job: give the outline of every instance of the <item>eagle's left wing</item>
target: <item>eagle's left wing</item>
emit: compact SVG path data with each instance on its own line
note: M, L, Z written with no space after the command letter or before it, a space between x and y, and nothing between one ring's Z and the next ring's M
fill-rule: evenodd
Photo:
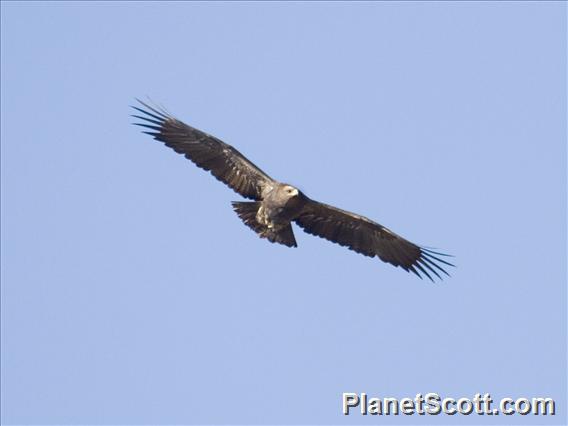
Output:
M144 115L132 115L145 122L134 124L150 129L145 132L187 158L193 162L199 167L210 172L215 177L243 196L255 200L260 200L264 188L274 182L271 178L236 149L230 145L213 136L186 124L165 112L152 107L143 102L138 100L146 109L133 106L133 108Z
M418 246L396 234L385 227L365 217L349 212L309 199L302 211L295 221L307 233L321 237L369 257L377 256L383 261L413 273L422 278L420 272L432 280L431 272L441 279L439 272L449 275L439 264L454 265L438 257L445 255Z

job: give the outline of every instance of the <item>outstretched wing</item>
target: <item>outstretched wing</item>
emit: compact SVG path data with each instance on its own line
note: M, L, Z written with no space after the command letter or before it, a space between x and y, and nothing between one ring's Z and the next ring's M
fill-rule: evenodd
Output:
M235 148L208 134L190 126L177 119L166 112L150 106L139 100L138 101L145 109L134 106L132 107L143 115L133 115L133 117L143 120L143 123L133 123L150 130L143 132L152 136L177 152L184 155L199 167L211 172L213 176L226 184L235 191L245 197L256 200L260 199L264 187L272 183L272 179L250 161Z
M439 272L449 275L439 264L454 265L440 258L440 256L448 256L418 246L394 233L381 225L366 218L310 199L295 222L307 233L321 237L369 257L377 256L383 261L411 272L422 278L421 273L433 281L431 273L441 279Z

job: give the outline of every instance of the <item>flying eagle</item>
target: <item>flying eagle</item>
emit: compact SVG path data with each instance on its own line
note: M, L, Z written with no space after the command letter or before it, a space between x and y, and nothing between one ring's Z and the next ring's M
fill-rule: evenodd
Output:
M346 247L365 256L374 257L415 274L422 279L421 273L433 281L432 274L441 279L440 273L448 275L442 265L455 266L439 257L447 255L418 246L368 218L312 200L294 186L276 181L266 174L232 146L175 118L163 109L150 106L138 100L145 109L135 106L131 107L143 115L132 115L143 123L133 123L149 130L143 131L187 158L244 197L255 201L241 202L232 202L232 206L242 221L262 238L291 247L297 247L291 224L293 221L306 232Z

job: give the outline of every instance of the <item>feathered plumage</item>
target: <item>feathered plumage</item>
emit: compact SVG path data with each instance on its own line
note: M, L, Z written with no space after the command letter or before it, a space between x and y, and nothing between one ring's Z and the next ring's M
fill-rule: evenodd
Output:
M147 128L144 132L181 154L243 196L256 201L250 202L233 202L233 207L243 222L262 238L291 247L297 246L291 225L293 221L306 232L326 239L369 257L377 257L383 261L413 273L420 277L425 276L432 280L434 276L441 278L441 274L449 275L442 266L454 266L443 258L447 255L418 246L368 218L312 200L296 188L272 179L237 150L217 138L184 123L163 110L139 101L144 108L132 106L139 114L133 116L144 121L134 124Z

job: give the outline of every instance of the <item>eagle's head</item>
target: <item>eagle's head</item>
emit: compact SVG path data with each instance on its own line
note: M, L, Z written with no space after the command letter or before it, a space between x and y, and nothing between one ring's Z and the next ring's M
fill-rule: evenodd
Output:
M293 198L298 196L300 192L298 189L290 185L286 184L284 185L283 185L282 189L284 197L289 198Z
M287 208L293 208L300 206L305 202L306 198L304 194L297 188L291 185L287 184L283 184L279 189L278 194L278 199L285 204Z

